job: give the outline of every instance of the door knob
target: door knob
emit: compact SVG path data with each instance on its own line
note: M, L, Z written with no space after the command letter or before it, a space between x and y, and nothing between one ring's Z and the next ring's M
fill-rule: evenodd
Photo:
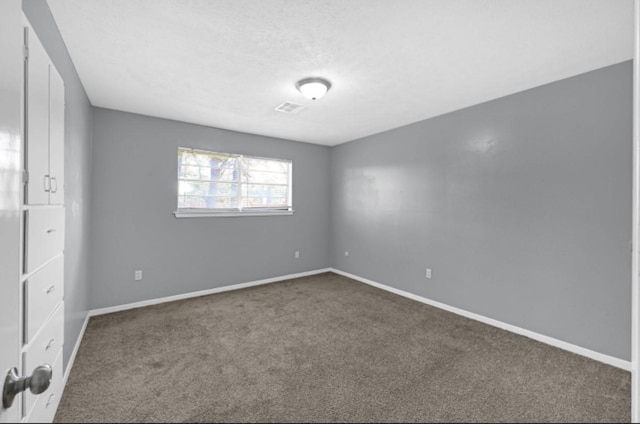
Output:
M27 377L19 377L17 368L12 368L7 374L5 381L2 398L3 407L6 409L12 406L15 396L28 388L34 394L40 394L47 390L51 382L52 374L52 369L50 365L47 364L38 366L34 369L31 376Z

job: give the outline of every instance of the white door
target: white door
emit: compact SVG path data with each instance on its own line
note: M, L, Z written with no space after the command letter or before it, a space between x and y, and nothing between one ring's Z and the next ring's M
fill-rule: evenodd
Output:
M640 64L640 0L635 0L634 55L633 85L634 89L633 96L633 205L633 225L632 244L633 248L632 267L632 369L631 401L632 407L631 420L635 423L640 423Z
M20 358L20 227L21 181L21 151L22 147L21 124L21 97L23 81L23 38L21 0L1 0L0 5L0 55L2 62L0 70L0 136L0 297L0 389L4 389L5 374L13 367L21 368ZM0 403L0 422L20 422L20 397L11 408L3 408Z

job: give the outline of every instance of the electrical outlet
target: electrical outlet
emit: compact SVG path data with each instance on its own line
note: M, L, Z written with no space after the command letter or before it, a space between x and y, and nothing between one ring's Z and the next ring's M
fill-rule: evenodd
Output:
M134 279L135 281L139 281L142 280L142 270L136 270L134 274Z
M430 268L426 268L426 277L427 279L431 279L432 277L432 270Z
M344 253L344 257L345 255L346 257L349 256L349 252L347 251L345 251Z
M300 253L299 251L295 251L294 256L295 259L299 259L300 257Z

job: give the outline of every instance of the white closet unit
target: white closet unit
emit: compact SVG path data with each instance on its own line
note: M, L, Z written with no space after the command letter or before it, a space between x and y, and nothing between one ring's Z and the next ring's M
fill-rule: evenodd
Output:
M64 85L61 77L47 55L45 50L33 30L25 28L25 42L28 58L25 62L26 107L25 124L26 153L25 157L26 177L25 203L31 205L64 204Z
M48 363L53 369L51 384L44 392L38 395L25 391L22 397L22 422L52 422L59 402L63 387L64 301L64 260L65 230L64 187L64 83L37 36L25 18L24 39L25 43L24 112L24 176L22 282L23 288L23 324L22 375L30 375L35 367Z

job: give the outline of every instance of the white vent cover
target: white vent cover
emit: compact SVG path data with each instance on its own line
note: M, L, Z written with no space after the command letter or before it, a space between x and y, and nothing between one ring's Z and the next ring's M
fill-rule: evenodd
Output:
M290 102L284 102L278 106L273 110L281 112L295 114L305 109L305 107L299 104L297 104Z

